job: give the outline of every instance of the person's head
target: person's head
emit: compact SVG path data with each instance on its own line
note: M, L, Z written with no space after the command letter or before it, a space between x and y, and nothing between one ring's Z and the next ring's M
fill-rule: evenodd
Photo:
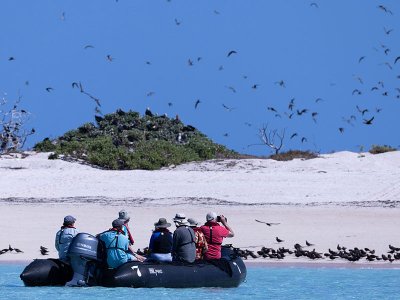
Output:
M119 219L115 219L112 223L112 226L113 228L121 230L123 225L124 225L124 221L123 220L118 218Z
M69 215L68 215L64 217L63 224L65 226L72 226L74 225L76 220L73 216Z
M197 227L199 224L199 222L193 218L188 218L187 220L189 224L190 227Z
M209 222L211 221L216 222L217 220L217 214L214 212L211 212L207 213L206 217L206 221Z
M168 221L164 218L160 218L158 222L154 223L155 229L158 229L167 228L171 226L171 224L167 222Z
M189 225L189 224L184 213L177 213L174 218L173 220L175 224L177 227L181 226L185 226Z
M130 220L130 218L126 210L121 210L119 213L119 219L120 219L124 221L124 223L128 223Z

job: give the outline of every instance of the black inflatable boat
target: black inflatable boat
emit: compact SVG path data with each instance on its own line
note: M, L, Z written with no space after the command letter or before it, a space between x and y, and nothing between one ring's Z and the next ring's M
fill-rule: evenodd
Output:
M197 261L192 264L183 263L147 262L128 262L115 269L107 269L103 264L100 258L100 244L94 236L84 233L80 233L75 237L70 246L69 253L71 264L67 264L57 259L36 259L24 269L20 276L26 286L49 286L53 285L86 286L125 287L141 288L146 287L184 288L205 287L237 287L245 280L247 271L242 259L236 255L234 249L228 246L222 246L222 259L211 261Z

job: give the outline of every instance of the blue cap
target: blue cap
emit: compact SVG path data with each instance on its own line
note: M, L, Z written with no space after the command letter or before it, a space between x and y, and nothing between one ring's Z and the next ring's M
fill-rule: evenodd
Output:
M64 217L64 224L73 224L76 220L73 216L69 215L68 215Z

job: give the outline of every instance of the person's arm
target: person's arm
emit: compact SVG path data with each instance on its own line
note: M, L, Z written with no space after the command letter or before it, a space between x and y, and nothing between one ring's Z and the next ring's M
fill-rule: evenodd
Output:
M130 246L129 244L128 249L132 254L138 261L142 262L146 260L146 258L140 255L135 252L131 245Z
M222 225L229 231L229 235L228 233L227 237L232 237L234 236L234 232L231 227L227 224L227 222L226 218L222 215L220 216Z
M57 232L55 239L55 247L58 252L59 250L59 242L58 244L59 236L59 232Z

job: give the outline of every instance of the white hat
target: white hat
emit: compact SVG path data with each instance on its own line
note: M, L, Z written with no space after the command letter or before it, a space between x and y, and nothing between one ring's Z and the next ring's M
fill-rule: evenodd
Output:
M214 212L211 212L207 213L206 218L207 223L209 221L216 220L217 218L217 214Z
M189 222L188 222L184 213L176 213L176 214L173 220L176 224L181 226L182 225L189 225Z

